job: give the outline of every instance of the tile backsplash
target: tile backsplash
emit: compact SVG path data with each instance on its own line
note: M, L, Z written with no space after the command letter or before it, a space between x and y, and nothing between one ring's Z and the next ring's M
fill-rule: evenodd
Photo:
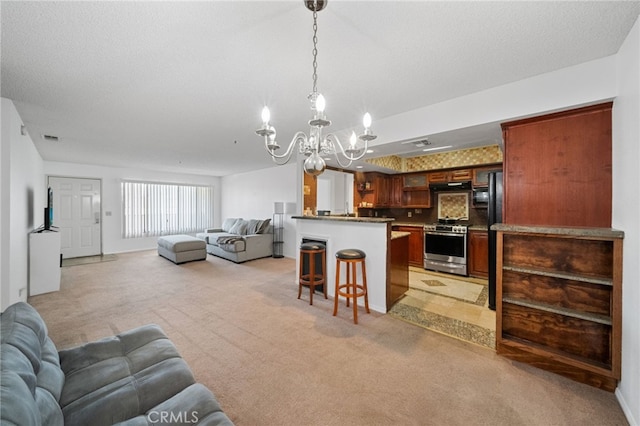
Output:
M437 194L438 206L438 218L452 218L456 219L460 218L469 219L469 193L453 193L445 192Z

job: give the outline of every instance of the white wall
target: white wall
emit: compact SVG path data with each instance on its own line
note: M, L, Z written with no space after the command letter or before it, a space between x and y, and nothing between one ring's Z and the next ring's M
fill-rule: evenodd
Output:
M287 165L273 167L252 172L223 177L222 181L221 214L223 219L227 217L241 217L245 219L261 219L272 218L273 214L274 202L298 203L298 197L297 192L301 190L301 185L298 181L297 163L293 162ZM297 249L295 242L295 221L291 219L291 214L285 215L284 241L283 254L287 257L295 258ZM297 214L301 209L299 203L296 209Z
M1 102L2 137L0 153L0 192L2 203L0 218L0 278L0 311L18 301L26 301L28 284L28 234L44 222L43 210L45 206L45 183L43 177L43 162L29 135L21 135L22 121L11 100L2 97Z
M623 284L622 379L616 393L630 423L637 426L640 421L640 325L640 225L638 212L640 211L640 191L637 168L640 163L640 20L638 20L617 55L618 85L618 96L615 101L613 111L613 200L612 223L613 227L625 231L623 254Z
M210 185L214 187L214 213L215 221L214 226L221 225L220 212L220 178L216 177L186 174L170 173L137 169L117 168L56 162L44 162L44 172L46 176L53 176L100 179L102 188L102 252L106 254L112 253L152 249L157 247L157 237L139 238L133 238L125 239L121 237L121 213L122 209L120 184L122 179L131 179L167 183L177 183Z
M424 107L405 113L377 120L373 123L373 129L379 137L369 145L374 146L379 144L422 137L442 132L488 123L499 123L511 120L594 103L613 99L617 93L616 78L616 56L610 56L516 82Z

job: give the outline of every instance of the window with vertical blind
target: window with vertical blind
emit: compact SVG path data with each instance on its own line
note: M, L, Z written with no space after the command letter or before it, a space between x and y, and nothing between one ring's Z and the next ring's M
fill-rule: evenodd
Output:
M123 238L133 238L164 235L201 232L205 229L213 226L213 187L206 186L158 183L124 180L121 185L123 210L122 233Z

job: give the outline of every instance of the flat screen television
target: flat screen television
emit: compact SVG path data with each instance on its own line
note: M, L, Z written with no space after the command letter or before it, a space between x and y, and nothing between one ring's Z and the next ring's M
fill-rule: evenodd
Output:
M53 192L51 187L48 187L47 194L47 199L46 206L44 210L44 229L49 231L53 223Z

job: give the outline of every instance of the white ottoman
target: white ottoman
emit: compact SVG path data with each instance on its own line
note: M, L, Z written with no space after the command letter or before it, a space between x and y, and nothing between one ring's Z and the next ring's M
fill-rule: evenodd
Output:
M207 255L206 250L206 241L187 235L171 235L158 238L158 253L159 255L168 259L177 264L198 260L205 260Z

